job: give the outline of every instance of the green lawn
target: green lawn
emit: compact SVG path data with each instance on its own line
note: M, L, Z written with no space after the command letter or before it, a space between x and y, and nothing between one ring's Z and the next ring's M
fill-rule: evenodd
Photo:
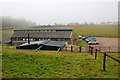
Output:
M94 55L92 55L88 53L80 53L74 52L74 53L67 51L69 52L61 52L57 53L54 51L39 51L35 52L31 50L16 50L15 48L9 47L3 47L2 62L2 69L3 78L118 78L118 63L109 58L107 58L106 69L105 73L102 69L103 55L99 53L98 56L97 60L94 59ZM120 58L117 53L107 53L115 57L120 59Z
M75 33L78 34L83 35L81 36L86 36L101 37L113 37L118 38L119 37L120 39L120 35L118 35L118 25L82 25L80 26L66 26L52 27L36 27L39 28L73 28ZM11 35L13 33L12 29L10 29L1 31L0 32L4 32L3 33ZM34 28L36 28L35 26Z
M87 42L85 41L79 41L81 42L77 43L77 46L86 47L87 47Z
M83 36L87 36L100 37L117 37L115 38L120 37L120 35L118 35L118 25L82 25L80 26L65 26L51 27L44 27L47 28L73 28L75 33L78 34L82 35ZM38 28L40 28L39 26Z

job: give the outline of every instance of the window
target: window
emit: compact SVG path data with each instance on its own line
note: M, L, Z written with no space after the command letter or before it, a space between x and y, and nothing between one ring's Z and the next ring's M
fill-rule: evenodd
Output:
M30 41L33 41L33 39L30 39Z
M39 39L37 38L33 39L36 41L39 41Z
M58 39L53 39L56 41L58 41Z
M67 41L64 39L60 39L60 41Z
M19 38L20 41L23 41L23 38Z
M13 41L16 41L16 38L12 38Z
M25 41L25 38L23 38L23 41Z
M39 39L39 41L41 40L43 39Z
M29 32L29 30L26 30L26 32Z

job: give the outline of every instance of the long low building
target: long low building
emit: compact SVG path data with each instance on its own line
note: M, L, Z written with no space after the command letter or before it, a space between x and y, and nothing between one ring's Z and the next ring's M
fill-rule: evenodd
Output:
M31 42L35 41L46 40L61 41L65 41L69 43L70 44L75 44L76 43L78 39L78 35L77 35L74 33L72 28L30 28L26 29L15 29L13 35L11 36L11 40L13 45L19 45L24 43L28 41L28 35L28 33L30 38L29 39Z

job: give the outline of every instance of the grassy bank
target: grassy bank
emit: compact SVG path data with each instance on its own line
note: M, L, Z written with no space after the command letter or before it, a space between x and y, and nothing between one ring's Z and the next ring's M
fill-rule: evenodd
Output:
M31 50L15 50L17 49L10 47L12 48L4 47L3 50L2 60L3 78L118 78L118 63L114 61L111 59L107 58L106 71L102 71L103 54L98 54L98 56L97 60L95 60L93 55L91 55L88 53L81 53L61 52L57 53L54 51L39 51L35 52ZM107 53L117 58L119 58L117 53Z

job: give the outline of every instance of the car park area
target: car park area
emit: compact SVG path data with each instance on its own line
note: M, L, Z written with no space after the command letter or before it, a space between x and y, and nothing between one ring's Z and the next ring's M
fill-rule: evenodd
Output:
M88 46L92 46L97 48L101 48L102 51L106 51L115 52L120 52L120 42L119 44L120 38L110 38L98 37L94 37L96 38L88 36L83 38L82 37L82 41L86 41L86 42Z
M100 42L96 40L96 38L89 36L82 38L82 40L86 41L88 45L98 45L99 43Z
M99 45L90 45L96 47L101 47L102 50L105 51L118 52L120 52L120 42L119 44L120 38L106 38L96 37L96 41L97 39L99 41Z

